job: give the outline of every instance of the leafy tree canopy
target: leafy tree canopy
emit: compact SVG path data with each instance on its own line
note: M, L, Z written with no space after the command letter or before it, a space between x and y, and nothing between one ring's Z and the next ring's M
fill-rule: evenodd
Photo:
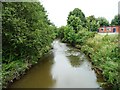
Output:
M99 27L100 26L97 20L94 15L87 17L87 25L86 23L88 30L93 31L97 31L97 30Z
M86 19L84 14L79 8L75 8L74 10L69 13L67 21L67 25L69 25L73 27L73 30L77 31L76 32L82 28L80 27L85 27L86 25Z
M111 21L111 25L120 25L120 15L115 15L114 19Z
M9 2L5 2L1 4L3 4L2 13L2 26L3 31L2 33L3 39L2 37L3 45L3 62L5 62L7 63L17 59L23 59L29 58L29 60L33 60L32 59L34 55L36 58L40 56L41 52L46 51L45 48L46 46L50 46L51 42L52 42L52 38L54 37L53 31L53 27L51 26L50 25L50 21L48 20L46 12L43 6L38 2L13 2L15 3Z
M98 17L97 19L101 27L102 26L109 26L109 22L106 18L102 17Z

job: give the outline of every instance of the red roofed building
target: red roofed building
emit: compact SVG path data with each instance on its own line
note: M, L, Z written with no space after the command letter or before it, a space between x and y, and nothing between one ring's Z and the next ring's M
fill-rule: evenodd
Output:
M120 33L120 26L103 26L105 27L100 27L98 30L99 33Z

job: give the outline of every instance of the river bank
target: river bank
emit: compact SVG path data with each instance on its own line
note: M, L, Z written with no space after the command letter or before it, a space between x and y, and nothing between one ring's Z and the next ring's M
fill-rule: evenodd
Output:
M88 59L80 50L69 46L64 43L62 43L58 40L56 40L53 42L53 46L52 53L49 53L46 58L45 56L43 59L43 62L40 62L37 64L32 68L19 80L14 82L9 88L101 88L101 87L97 81L99 81L100 77L99 80L96 75L96 74L92 68L91 64Z
M67 56L70 58L70 62L73 67L79 67L81 60L79 60L78 56L76 58L76 55L78 55L80 51L81 50L83 51L81 52L83 52L88 56L90 57L88 58L92 58L91 59L87 59L92 63L92 66L90 67L93 71L94 69L96 73L96 78L99 78L95 81L98 81L100 85L100 87L107 88L105 87L109 87L110 89L110 86L106 86L111 84L108 84L104 83L108 81L106 79L105 77L103 72L104 72L102 68L101 68L99 64L99 66L94 63L96 62L92 61L95 59L90 56L93 55L94 54L90 53L90 50L86 47L85 46L85 45L81 46L81 49L79 48L78 46L79 50L78 51L74 53L72 51L72 50L75 51L72 49L69 50L70 49L66 47L64 43L57 43L59 44L54 46L56 47L53 47L53 51L55 51L57 50L56 54L55 52L54 52L52 57L54 57L55 61L53 63L52 61L52 65L57 60L58 63L58 60L57 59L60 58L59 61L61 61L61 64L65 65L64 64L64 62L62 63L62 61L61 60L63 56L59 56L59 55L64 54L67 50L71 52L72 54L73 53L72 55L72 57L69 57L69 53ZM27 82L25 82L26 79L25 78L27 78L28 77L32 77L30 76L27 74L26 73L25 77L24 76L21 78L22 80L20 80L20 82L24 83L30 82L30 78L29 79ZM54 74L50 80L50 82L54 82L55 84L54 78L55 80L55 78ZM13 82L14 87L15 87L19 86L18 88L20 87L19 82L19 79L18 81L15 82L18 82L18 83L14 85L14 84ZM57 55L58 57L59 58L55 59L56 56L53 55ZM70 47L70 44L67 44L68 47ZM41 70L37 64L36 64L39 69ZM29 71L28 69L28 73L31 72L31 70ZM33 73L34 68L33 70L32 68L32 73ZM57 65L58 67L60 63L59 63ZM59 69L57 69L59 72L60 66ZM42 71L41 74L38 75L42 75ZM53 46L55 45L53 44L52 44ZM55 65L54 65L55 67L57 66ZM39 82L40 84L42 83L40 82ZM24 79L23 80L22 78L24 78ZM92 40L94 40L93 38ZM89 44L85 44L87 45ZM59 50L58 48L59 46ZM65 52L63 52L64 50ZM50 70L49 72L51 72ZM26 87L25 85L24 87ZM48 56L49 58L49 55Z
M118 35L106 35L104 36L96 34L94 38L89 38L85 44L85 45L82 46L81 50L87 54L85 55L89 55L89 56L92 60L93 65L98 68L99 68L100 71L103 71L101 72L105 80L112 89L119 90L119 86L118 71L119 55L118 50Z
M52 47L50 45L50 47L45 49L47 50L43 52L41 52L41 56L36 60L33 60L33 62L25 62L22 60L20 60L14 61L8 64L2 64L2 88L6 88L10 86L14 81L19 80L33 67L41 61L42 63L42 57L46 56L47 54L51 52L52 51L50 51Z

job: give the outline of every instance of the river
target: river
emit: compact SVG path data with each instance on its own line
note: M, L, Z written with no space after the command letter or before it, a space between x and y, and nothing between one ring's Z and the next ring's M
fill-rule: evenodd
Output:
M53 48L50 53L43 57L42 59L43 59L41 63L41 61L36 65L29 70L20 80L16 80L9 88L100 88L100 86L98 82L97 76L94 70L90 68L92 67L92 66L90 62L86 56L85 55L85 54L81 52L77 49L69 46L64 43L63 43L58 40L54 40L54 41L52 44Z

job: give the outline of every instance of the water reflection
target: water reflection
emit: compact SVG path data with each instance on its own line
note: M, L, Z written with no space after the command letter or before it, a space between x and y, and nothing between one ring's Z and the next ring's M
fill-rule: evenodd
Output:
M14 82L9 88L51 88L54 84L55 82L52 78L52 76L50 72L52 70L50 70L53 63L53 55L51 52L49 57L49 55L48 55L43 58L42 59L43 62L41 62L41 61L27 72L25 76L24 74L24 78L23 76L20 80Z
M58 42L60 41L55 41L53 46L55 50L54 50L53 54L54 52L54 62L55 62L53 66L52 65L51 73L53 77L54 80L56 80L56 82L54 86L52 87L59 88L98 88L99 86L99 85L96 80L97 80L95 72L91 69L91 65L90 64L86 58L84 58L85 56L79 52L78 52L72 48L68 48L65 44Z
M96 88L100 87L98 83L97 84L97 80L95 72L91 69L91 65L90 63L84 55L77 49L70 47L66 46L66 44L62 43L58 40L56 40L52 43L53 47L52 53L48 54L47 56L43 58L43 62L39 61L41 62L39 63L29 71L27 73L23 78L17 81L10 86L13 88Z
M84 59L83 55L81 55L80 51L78 49L74 49L74 48L69 46L70 48L71 49L67 50L66 55L67 56L69 60L71 65L74 67L79 67L83 61Z
M68 58L70 62L70 64L74 67L79 67L81 63L79 58L80 57L71 55L69 56L68 57Z

